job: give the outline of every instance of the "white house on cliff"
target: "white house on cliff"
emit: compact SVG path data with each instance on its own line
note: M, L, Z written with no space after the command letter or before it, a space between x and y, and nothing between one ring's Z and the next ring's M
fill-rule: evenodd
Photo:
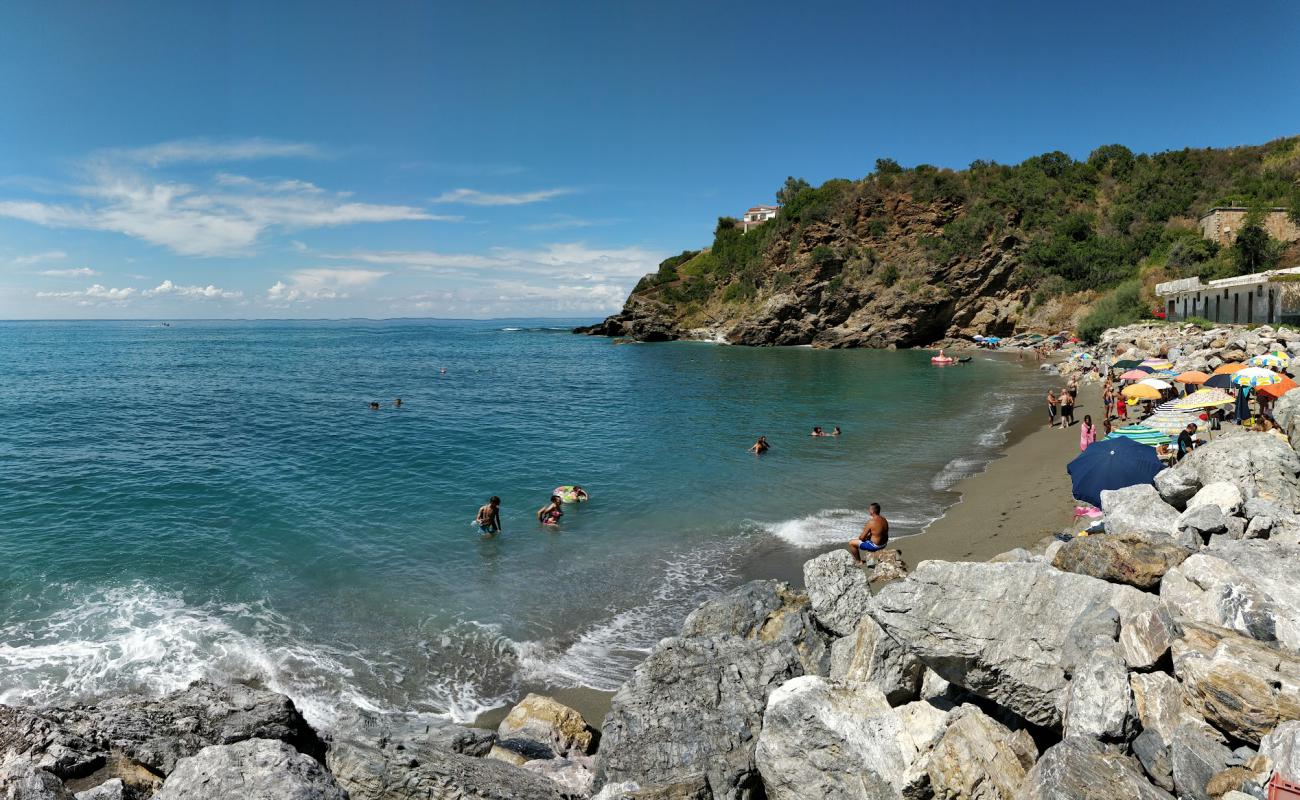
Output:
M781 206L771 205L760 205L749 208L742 217L743 231L747 232L748 230L774 218L779 210Z

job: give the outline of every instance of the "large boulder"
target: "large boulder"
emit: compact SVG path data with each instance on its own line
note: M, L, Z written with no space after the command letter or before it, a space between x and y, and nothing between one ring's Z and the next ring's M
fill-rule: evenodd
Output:
M1095 637L1116 641L1125 622L1158 606L1158 598L1137 589L1055 569L1041 562L987 564L925 561L907 579L887 586L875 598L871 613L884 630L946 680L1005 707L1041 726L1060 727L1070 675L1082 666L1096 647Z
M785 643L798 653L805 672L813 674L826 674L829 668L830 640L819 628L813 616L808 595L793 589L786 583L773 580L760 580L747 583L702 604L687 616L680 631L682 638L732 637L750 640L757 646Z
M1074 672L1065 696L1063 723L1065 736L1080 735L1100 739L1118 740L1127 736L1131 697L1127 668L1116 642L1100 641L1087 659Z
M1232 483L1223 480L1203 485L1188 501L1187 506L1188 510L1207 505L1215 506L1226 516L1232 516L1237 514L1242 510L1245 500L1240 489Z
M1272 414L1279 427L1288 437L1293 448L1300 448L1300 396L1292 397L1289 391L1274 403Z
M522 769L541 775L556 784L561 791L574 796L587 797L591 795L594 787L594 759L575 755L571 758L559 758L534 760L523 763Z
M1148 484L1140 484L1116 490L1105 490L1100 493L1106 533L1111 534L1131 533L1172 536L1175 531L1179 512L1161 499L1155 488Z
M1156 665L1168 650L1179 633L1179 629L1163 604L1136 611L1128 616L1120 632L1119 641L1122 656L1129 669L1148 669Z
M549 697L530 693L510 710L497 729L498 745L535 759L566 758L572 751L587 756L595 751L599 735L586 721L579 712Z
M754 760L754 748L769 694L788 680L807 674L826 674L830 641L812 620L806 597L774 582L759 582L761 587L741 587L731 594L769 593L781 600L767 614L755 614L742 625L727 626L727 632L717 633L723 621L712 612L692 616L682 630L689 635L662 640L614 696L604 723L596 765L598 786L611 782L635 782L646 791L662 785L704 783L714 798L740 798L761 797L762 785ZM732 601L727 596L711 602L724 609ZM740 604L751 608L751 598ZM705 625L701 619L716 619Z
M8 800L73 800L73 795L65 787L62 781L52 773L42 768L32 758L10 751L0 763L0 796Z
M855 563L848 551L840 549L825 553L805 562L803 568L805 585L811 604L813 616L822 625L839 636L849 636L867 613L872 597L869 579L861 566Z
M1234 756L1223 742L1204 725L1182 724L1174 731L1170 746L1174 786L1178 797L1190 800L1211 800L1206 788L1211 778L1226 768Z
M1209 549L1191 556L1164 576L1160 590L1161 598L1176 618L1228 628L1261 641L1273 641L1300 653L1300 582L1296 575L1296 565L1300 564L1300 546L1265 540L1241 540L1237 541L1218 541Z
M866 616L859 623L853 633L834 642L831 649L831 677L838 681L871 683L882 691L891 705L897 705L917 699L922 680L923 664L891 637L871 617Z
M1020 789L1029 770L1037 759L1038 752L1031 736L1024 729L1013 731L985 714L977 706L966 704L951 713L944 733L925 762L931 790L936 798L950 798L954 800L1012 800Z
M1164 790L1172 792L1174 787L1172 759L1170 750L1161 735L1154 730L1144 730L1130 743L1130 748L1147 775L1154 784Z
M1181 507L1191 500L1201 488L1215 483L1226 482L1238 488L1245 499L1261 497L1294 514L1300 511L1300 458L1288 444L1278 437L1265 433L1245 433L1222 438L1194 450L1175 466L1156 475L1155 485L1164 499L1176 507Z
M1165 744L1171 741L1176 728L1185 723L1205 724L1186 701L1181 685L1175 678L1164 672L1136 673L1129 674L1130 686L1138 719L1144 731L1156 733Z
M249 739L235 744L204 747L197 754L179 760L153 800L348 800L348 795L318 761L277 740Z
M1186 624L1182 637L1172 645L1175 673L1183 685L1188 702L1198 715L1232 738L1258 746L1263 736L1284 722L1300 719L1300 655L1282 648L1245 637L1227 630L1196 624Z
M1134 532L1122 532L1099 536L1074 537L1057 550L1052 562L1058 569L1087 575L1111 582L1128 584L1144 590L1156 587L1166 572L1183 561L1190 553L1179 546L1166 533L1158 536Z
M1269 759L1277 773L1293 781L1300 778L1300 721L1289 721L1283 723L1262 738L1258 752Z
M863 800L882 800L899 797L908 786L924 785L925 773L919 763L943 731L947 714L928 704L919 702L894 710L877 688L868 684L834 682L815 676L804 676L787 683L771 694L759 739L756 758L768 796L774 800L807 800L830 797Z
M1173 800L1173 796L1150 783L1137 762L1114 749L1084 737L1070 737L1049 748L1029 772L1017 800L1138 800Z

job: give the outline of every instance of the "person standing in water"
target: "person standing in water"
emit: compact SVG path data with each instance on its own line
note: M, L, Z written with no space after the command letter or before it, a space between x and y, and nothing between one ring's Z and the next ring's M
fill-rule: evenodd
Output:
M747 450L752 453L761 455L770 449L766 436L760 435L755 443Z
M501 530L499 511L501 501L498 496L492 496L487 504L479 508L475 521L485 538L490 538Z
M552 495L548 504L542 508L537 513L538 520L542 525L551 526L558 525L559 520L563 516L562 503L561 498L557 495Z
M881 508L879 504L874 502L869 505L869 518L860 535L848 543L848 548L856 564L862 564L861 552L875 552L881 550L888 544L889 536L889 522L880 514Z

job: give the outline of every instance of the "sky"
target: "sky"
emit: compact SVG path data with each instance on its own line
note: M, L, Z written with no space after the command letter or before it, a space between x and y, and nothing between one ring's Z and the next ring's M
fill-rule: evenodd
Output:
M667 255L708 245L716 219L768 201L788 174L812 181L867 175L879 157L960 168L979 158L1011 164L1054 149L1082 158L1098 145L1119 142L1137 151L1256 144L1300 131L1300 3L1021 2L583 3L485 2L42 2L0 4L0 319L118 318L595 317L618 310L634 282Z

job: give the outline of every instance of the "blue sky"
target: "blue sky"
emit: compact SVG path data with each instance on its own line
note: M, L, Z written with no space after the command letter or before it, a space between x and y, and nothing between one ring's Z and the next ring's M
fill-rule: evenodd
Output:
M1300 3L1130 3L634 3L29 2L0 5L0 318L198 317L593 316L616 310L634 281L666 255L707 244L716 218L768 200L785 177L861 177L879 156L962 168L975 158L1012 162L1057 148L1080 158L1102 143L1121 142L1139 151L1258 143L1300 131Z

